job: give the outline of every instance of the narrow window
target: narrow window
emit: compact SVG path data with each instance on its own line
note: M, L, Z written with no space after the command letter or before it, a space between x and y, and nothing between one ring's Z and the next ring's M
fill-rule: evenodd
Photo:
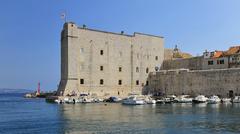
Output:
M100 85L103 85L104 84L104 80L102 79L100 79Z
M155 56L155 60L157 61L158 60L158 56Z
M103 55L103 50L100 50L100 55Z
M122 67L119 67L119 72L122 72Z
M103 71L103 66L100 66L100 71Z
M220 64L224 64L224 60L220 60Z
M80 48L80 53L84 53L84 48Z
M139 72L139 67L136 67L136 72Z
M122 85L122 80L119 80L118 83L118 85Z
M146 86L148 86L149 82L147 80L146 82Z
M139 85L139 80L136 80L136 85Z
M80 84L84 84L84 79L80 79Z
M208 61L208 65L213 65L213 61Z
M146 73L150 72L149 71L149 68L146 68Z

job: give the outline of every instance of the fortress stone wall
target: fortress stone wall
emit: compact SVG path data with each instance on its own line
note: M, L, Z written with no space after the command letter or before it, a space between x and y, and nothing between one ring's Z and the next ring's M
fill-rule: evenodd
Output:
M201 70L203 65L203 58L201 57L195 57L191 58L181 59L168 60L164 60L162 66L161 65L161 70L166 70L179 69L183 68L181 69L185 68L183 69L197 70Z
M92 95L104 96L113 95L125 96L131 93L141 93L143 88L148 84L147 78L150 72L155 71L156 66L160 67L164 58L164 54L163 37L162 37L139 33L134 33L134 35L128 35L121 33L114 33L90 29L83 27L79 27L73 23L65 23L61 35L61 80L58 89L58 94L63 95L74 94L78 95L82 93L86 93Z
M179 95L183 94L198 95L198 94L211 95L216 94L214 95L227 96L231 90L235 94L240 94L240 68L233 68L231 69L225 69L203 70L199 70L189 71L188 69L166 70L162 70L159 72L152 72L149 76L149 91L150 93L167 94L172 94Z
M198 56L200 57L185 58L170 60L164 60L161 67L161 70L166 70L181 69L198 70L216 69L224 69L229 68L228 60L230 60L226 57L216 58L205 58L202 56ZM218 64L216 63L220 60L222 60L225 62L222 64ZM209 66L208 62L211 61L214 63L210 65Z

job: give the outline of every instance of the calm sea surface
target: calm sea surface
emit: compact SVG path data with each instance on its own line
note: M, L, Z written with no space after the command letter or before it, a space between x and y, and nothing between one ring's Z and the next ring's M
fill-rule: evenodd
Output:
M119 104L110 104L104 105L104 103L94 104L66 104L62 105L46 103L44 99L28 99L22 98L23 94L0 94L0 134L61 134L65 133L82 134L95 134L116 133L120 134L125 133L148 134L189 134L196 133L200 134L211 133L227 134L234 133L240 133L240 105L236 104L225 104L213 105L207 104L203 105L181 104L152 105L132 106L127 106Z

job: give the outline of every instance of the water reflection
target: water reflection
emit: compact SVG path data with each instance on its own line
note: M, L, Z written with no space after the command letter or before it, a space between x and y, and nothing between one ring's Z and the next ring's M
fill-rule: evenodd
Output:
M177 133L188 134L197 132L200 133L236 133L240 132L240 120L239 115L240 105L238 104L231 105L219 104L181 104L159 105L149 105L131 106L127 106L119 104L108 104L100 103L98 104L80 104L72 105L68 104L60 105L61 109L62 116L64 120L64 132L67 133L124 133L169 133Z

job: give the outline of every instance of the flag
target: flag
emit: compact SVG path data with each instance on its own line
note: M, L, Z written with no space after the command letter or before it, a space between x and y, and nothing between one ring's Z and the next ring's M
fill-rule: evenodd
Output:
M65 21L66 21L66 13L64 12L62 13L61 14L61 19Z

